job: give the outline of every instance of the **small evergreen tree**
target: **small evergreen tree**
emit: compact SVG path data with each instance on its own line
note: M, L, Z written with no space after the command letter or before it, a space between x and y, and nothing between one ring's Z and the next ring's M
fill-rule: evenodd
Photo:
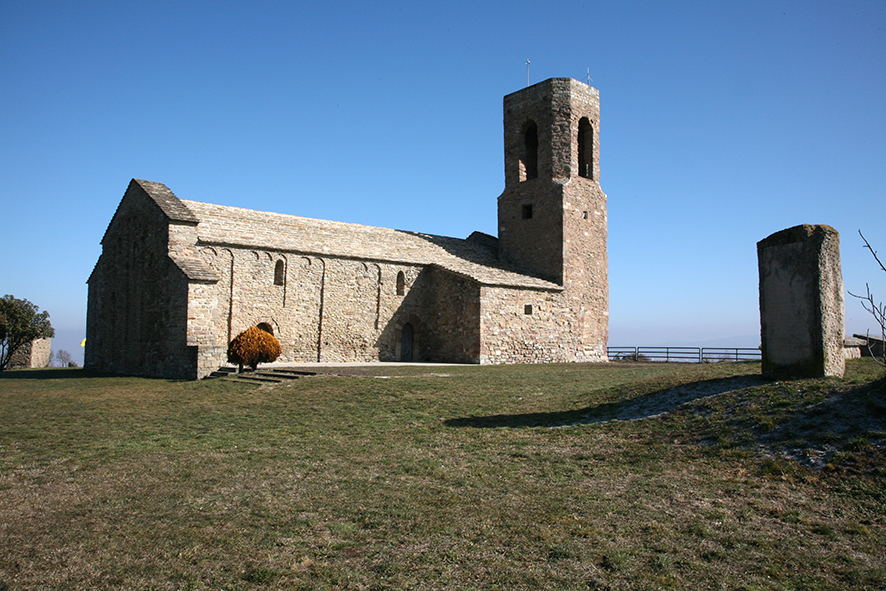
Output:
M259 363L269 363L275 361L282 352L279 342L273 335L257 327L253 326L238 334L229 344L228 355L228 361L242 366L246 366L255 369Z

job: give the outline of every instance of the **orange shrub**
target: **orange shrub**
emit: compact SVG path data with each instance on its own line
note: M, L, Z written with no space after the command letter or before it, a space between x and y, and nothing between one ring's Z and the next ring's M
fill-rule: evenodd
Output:
M275 361L282 352L279 342L273 335L257 327L253 326L238 334L231 342L228 349L228 361L240 365L256 368L259 363L269 363Z

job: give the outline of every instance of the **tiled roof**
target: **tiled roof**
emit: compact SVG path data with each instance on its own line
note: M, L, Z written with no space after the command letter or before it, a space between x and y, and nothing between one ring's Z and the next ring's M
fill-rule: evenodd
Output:
M201 243L273 251L420 265L433 265L455 274L471 279L483 285L514 287L547 290L562 290L559 285L527 274L500 261L494 253L475 241L347 223L323 220L182 200L182 205L199 219L198 236Z

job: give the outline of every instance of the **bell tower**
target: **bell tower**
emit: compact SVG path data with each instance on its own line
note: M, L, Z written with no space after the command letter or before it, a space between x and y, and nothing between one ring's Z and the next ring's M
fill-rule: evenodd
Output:
M505 188L498 200L499 258L542 278L563 286L565 299L579 327L586 357L605 358L608 335L608 274L606 197L599 185L599 91L571 78L552 78L503 97Z

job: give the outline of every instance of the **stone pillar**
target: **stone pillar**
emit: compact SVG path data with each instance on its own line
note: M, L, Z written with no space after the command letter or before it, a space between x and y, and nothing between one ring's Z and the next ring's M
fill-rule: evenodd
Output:
M800 225L776 233L757 243L759 278L763 375L770 378L842 376L844 372L844 304L838 232L827 225Z

